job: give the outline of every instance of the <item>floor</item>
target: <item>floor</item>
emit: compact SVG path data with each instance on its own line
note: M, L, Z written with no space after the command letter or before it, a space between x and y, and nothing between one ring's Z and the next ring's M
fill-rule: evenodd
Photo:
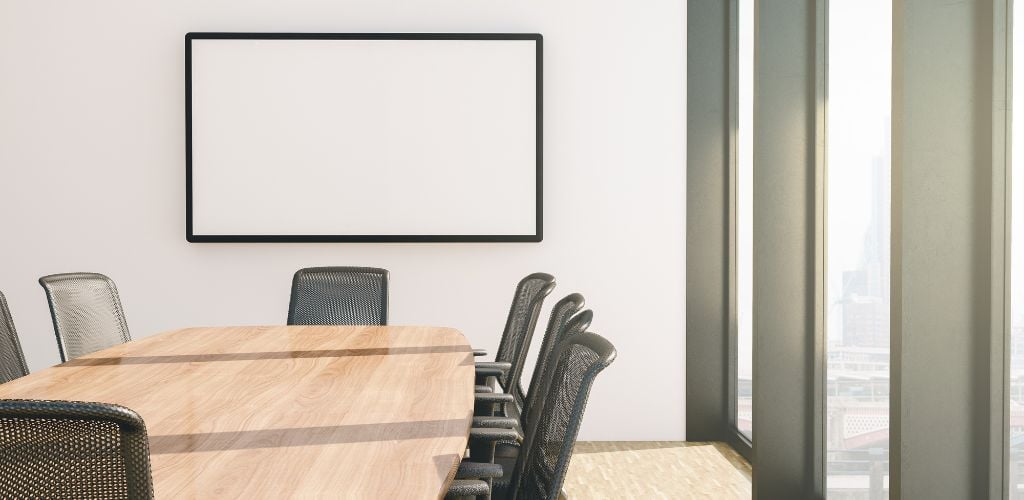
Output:
M726 444L714 442L662 442L577 442L563 490L570 499L621 499L632 498L655 499L751 499L750 465Z

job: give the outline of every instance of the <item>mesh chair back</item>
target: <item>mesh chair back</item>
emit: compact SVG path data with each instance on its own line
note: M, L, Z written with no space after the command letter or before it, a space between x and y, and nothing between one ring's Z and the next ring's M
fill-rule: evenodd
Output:
M529 423L524 446L517 459L512 478L512 491L510 497L514 499L557 499L563 484L591 387L596 376L614 360L616 353L614 346L601 336L586 331L565 340L557 347L551 376L544 382L543 397L533 411L538 411L536 420Z
M153 497L148 441L144 423L137 413L127 408L109 404L60 401L0 400L0 498L65 498L132 499Z
M388 287L389 273L385 269L361 267L318 267L301 269L294 274L288 318L288 325L386 325L388 310Z
M114 282L105 275L93 273L66 273L40 277L39 282L44 289L48 300L61 359L65 361L131 340L124 313Z
M547 369L553 364L552 359L554 355L555 348L566 339L578 334L586 332L593 320L593 311L585 310L565 322L563 326L549 336L546 335L540 351L537 357L537 361L520 418L522 428L526 427L529 421L531 409L538 405L538 400L543 394L542 384L547 380Z
M4 383L28 374L28 370L13 321L4 295L0 292L0 384Z
M518 283L495 360L501 362L511 362L511 369L502 377L498 377L498 382L505 391L515 393L512 388L518 386L524 360L530 344L544 300L551 292L555 286L554 276L544 273L534 273L525 277ZM517 397L516 404L521 407L523 401Z
M581 309L585 301L584 297L578 293L573 293L561 299L552 306L548 321L537 357L537 362L534 368L534 377L530 377L531 390L536 382L537 370L542 368L546 354L557 345L562 330L571 317ZM525 415L526 403L526 395L530 393L524 391L521 381L511 389L516 401L522 401L521 409Z

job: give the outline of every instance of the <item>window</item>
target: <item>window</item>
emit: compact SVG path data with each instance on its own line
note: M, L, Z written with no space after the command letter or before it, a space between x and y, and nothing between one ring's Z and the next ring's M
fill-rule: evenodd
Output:
M1024 499L1024 174L1022 170L1024 150L1024 127L1021 120L1023 108L1021 103L1024 98L1024 79L1015 74L1012 80L1011 136L1012 164L1011 182L1010 287L1010 361L1009 374L1010 378L1009 427L1009 498L1014 499ZM1014 8L1012 16L1012 70L1016 73L1016 68L1024 68L1024 34L1018 33L1018 26L1024 26L1024 9Z
M830 499L888 499L890 336L890 218L891 11L891 0L830 1L828 9L827 71L826 254L826 400L827 494Z
M754 39L753 0L738 0L738 74L736 173L736 222L735 226L736 256L736 290L737 332L736 337L735 424L738 431L752 440L752 368L753 340L752 317L752 267L753 263L752 244L753 199L752 195L753 109L753 45Z

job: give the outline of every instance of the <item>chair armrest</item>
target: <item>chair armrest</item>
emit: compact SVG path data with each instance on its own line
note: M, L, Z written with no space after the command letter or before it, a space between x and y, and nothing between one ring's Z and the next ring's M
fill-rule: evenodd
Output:
M484 442L489 443L496 443L500 441L510 441L514 442L519 438L519 434L515 429L497 428L471 428L469 437L470 441Z
M497 464L476 462L466 460L461 462L456 473L455 479L490 479L503 477L503 469L501 465Z
M474 398L477 403L483 403L502 404L512 402L514 401L514 397L508 393L496 393L492 392L490 393L475 393Z
M489 496L491 491L490 485L486 481L471 479L456 479L450 484L449 489L445 497L447 499L455 499L465 497L469 497L473 498Z
M479 386L487 386L494 387L499 380L503 379L511 368L511 363L507 362L477 362L475 365L475 384Z
M511 394L505 393L474 393L475 402L474 411L474 416L494 416L496 411L500 415L506 415L506 404L514 402L514 398Z
M472 353L474 357L485 356L487 355L487 351L484 349L473 349Z
M508 442L515 443L519 437L518 433L515 429L493 428L471 428L468 442L469 456L471 460L476 462L495 463L496 447L499 442Z
M507 362L476 362L475 367L477 377L481 377L492 376L497 377L504 376L511 368L511 363Z
M517 420L511 417L489 416L474 416L472 420L472 428L492 428L515 429L519 424Z

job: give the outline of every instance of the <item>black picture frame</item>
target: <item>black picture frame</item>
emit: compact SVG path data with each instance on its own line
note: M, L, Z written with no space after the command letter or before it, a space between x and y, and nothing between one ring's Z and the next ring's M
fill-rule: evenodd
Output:
M516 242L541 242L543 238L543 38L541 34L529 33L273 33L251 32L190 32L185 34L185 113L186 165L185 173L186 193L186 241L194 243L324 243L340 242L361 243L453 243L470 242L493 243ZM221 235L195 234L193 230L192 169L192 66L191 62L192 40L205 40L210 39L273 40L530 40L536 43L536 210L535 234L529 235Z

